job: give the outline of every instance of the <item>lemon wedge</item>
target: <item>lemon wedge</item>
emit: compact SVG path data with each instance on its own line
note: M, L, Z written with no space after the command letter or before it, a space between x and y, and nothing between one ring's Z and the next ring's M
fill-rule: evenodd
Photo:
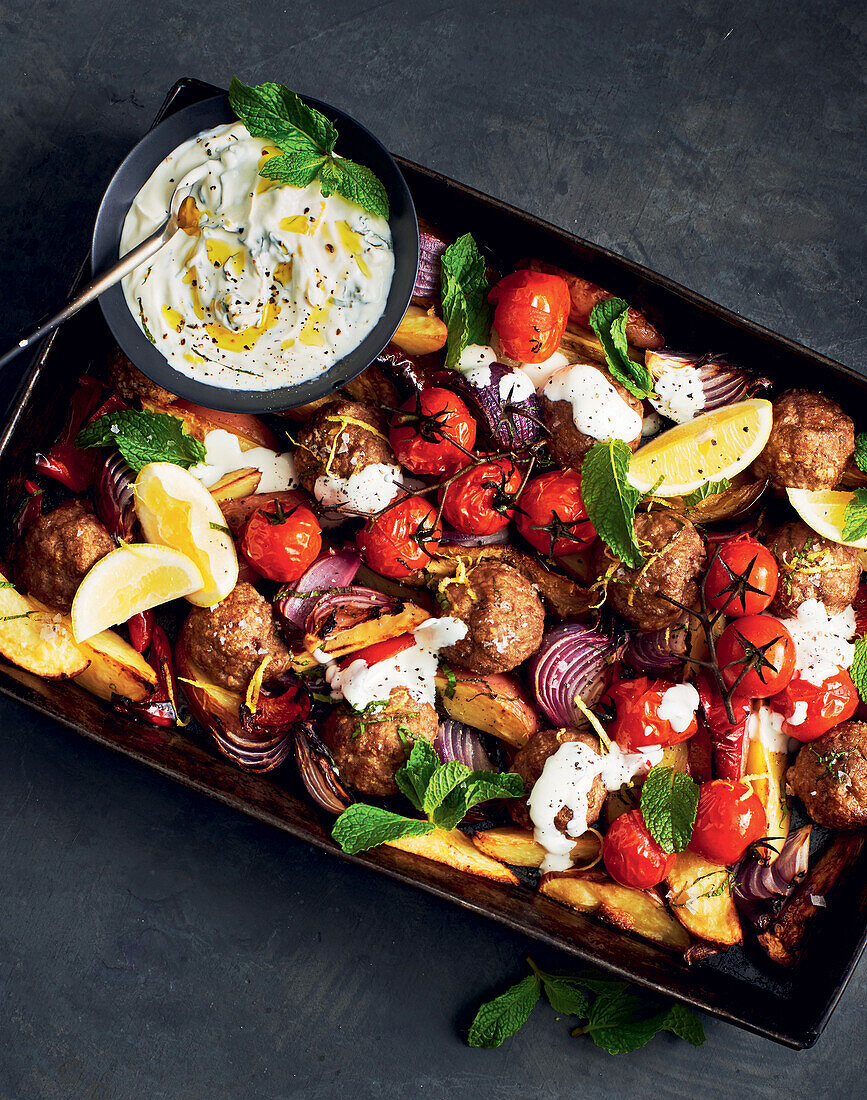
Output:
M667 497L682 496L694 491L706 483L732 477L746 469L763 449L769 437L773 422L772 404L765 399L751 399L717 409L666 431L636 451L631 458L628 481L636 488L646 492L654 489L658 495Z
M199 589L186 595L189 601L197 606L209 607L218 603L232 591L238 579L238 561L234 543L218 504L202 483L181 467L167 462L148 463L140 472L134 486L136 512L147 542L173 548L193 561L201 574L203 582Z
M70 616L73 636L76 642L82 642L113 626L124 622L136 614L196 591L202 587L202 576L195 563L182 553L165 547L139 543L124 544L95 563L85 576L75 593Z
M790 502L795 510L808 526L829 540L861 549L867 549L867 538L847 543L842 536L846 506L855 495L849 491L826 489L813 491L802 489L788 488L786 491Z

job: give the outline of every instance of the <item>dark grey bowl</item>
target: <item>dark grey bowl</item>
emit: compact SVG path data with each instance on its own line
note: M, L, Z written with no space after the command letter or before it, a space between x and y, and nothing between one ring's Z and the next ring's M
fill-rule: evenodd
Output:
M201 405L220 410L259 413L291 408L321 398L356 377L379 353L393 336L409 304L417 272L419 245L416 212L407 184L391 155L371 133L345 113L307 96L303 99L334 121L339 133L338 152L371 168L382 182L388 194L395 260L395 271L383 315L361 344L317 377L295 385L264 391L229 390L192 379L177 371L147 339L130 312L119 283L102 295L99 302L106 320L121 349L144 374L174 394ZM136 194L162 160L186 140L204 130L236 120L225 95L219 95L180 110L151 130L126 157L108 186L97 215L92 242L92 267L95 275L117 261L123 223Z

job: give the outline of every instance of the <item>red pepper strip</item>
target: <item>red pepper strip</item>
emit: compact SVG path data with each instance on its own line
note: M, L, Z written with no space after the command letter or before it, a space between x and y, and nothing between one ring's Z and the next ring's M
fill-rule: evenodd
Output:
M311 709L310 697L299 679L290 685L288 689L278 695L267 695L264 690L259 693L256 712L251 712L245 703L240 709L241 726L251 740L261 740L265 734L275 735L281 731L288 732L296 722L306 719Z
M135 703L116 694L112 696L112 703L118 710L156 726L168 727L181 724L176 707L177 690L170 642L164 630L154 623L152 633L152 643L148 661L157 673L158 683L152 695L142 703Z
M153 610L148 610L132 616L128 621L127 625L129 632L130 643L137 652L142 653L146 652L151 645L155 623Z
M13 520L14 532L17 539L23 532L36 518L42 514L43 498L44 491L33 481L28 479L24 481L24 491L28 494L22 502Z
M70 401L70 411L65 425L57 440L46 454L36 454L36 468L42 474L60 482L72 491L78 493L87 489L93 482L99 457L94 451L77 449L73 443L80 430L97 408L104 392L102 384L92 377L85 375L80 379L79 384Z
M751 701L734 700L732 704L736 720L734 724L730 723L719 690L703 675L699 675L695 681L711 742L714 771L717 778L735 780L740 779L746 772L746 763L749 744L748 724L751 711Z

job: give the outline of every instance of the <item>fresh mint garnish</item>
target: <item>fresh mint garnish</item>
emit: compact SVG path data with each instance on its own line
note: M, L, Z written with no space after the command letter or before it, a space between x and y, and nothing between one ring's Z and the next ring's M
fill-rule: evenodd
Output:
M615 1055L633 1052L643 1047L660 1031L669 1031L696 1047L706 1041L701 1023L689 1009L681 1005L666 1006L660 1000L626 989L616 993L601 995L593 1002L586 1024L572 1034L588 1034L596 1045Z
M520 1029L529 1017L541 994L541 983L536 975L532 974L514 985L499 996L479 1007L468 1033L468 1045L472 1047L496 1048Z
M630 359L625 327L627 322L629 306L622 298L611 298L596 303L589 316L589 324L598 337L603 348L609 372L634 396L643 399L653 394L654 387L652 374L644 365L636 363Z
M693 508L701 502L711 496L719 494L726 491L731 488L732 484L731 480L727 478L723 478L717 481L710 481L700 487L683 498L684 505L688 508Z
M361 803L352 803L338 818L332 831L332 836L346 853L354 854L402 837L423 835L435 828L430 822L417 819L411 819L374 806Z
M690 777L667 766L657 765L650 770L641 789L640 809L647 829L663 851L670 854L684 850L691 840L699 796L699 786Z
M853 457L856 464L862 472L867 472L867 432L857 433L855 440L855 448Z
M475 344L488 344L490 337L490 325L491 311L487 299L489 288L486 271L486 261L471 234L466 233L445 249L441 257L442 289L442 311L448 330L446 353L446 367L457 368L461 354L467 346Z
M845 506L842 537L845 542L857 541L867 537L867 488L855 488L852 499Z
M303 188L318 180L324 198L337 193L373 214L389 219L389 204L385 188L372 170L333 153L339 135L332 122L320 112L306 104L293 92L281 84L267 83L250 87L233 77L229 91L230 105L252 136L263 138L277 146L283 155L269 158L259 172L264 178Z
M102 416L82 429L75 440L75 447L86 448L112 446L117 448L132 470L137 474L148 463L160 461L169 462L186 468L206 460L206 449L198 439L186 433L183 421L167 413L144 410L122 409Z
M862 702L867 702L867 635L862 635L855 640L855 650L853 660L848 670L850 676L857 689Z
M628 472L631 453L626 443L618 439L594 444L584 457L581 470L581 496L591 523L599 536L628 568L642 567L645 560L635 535L634 524L635 510L643 495L628 482Z

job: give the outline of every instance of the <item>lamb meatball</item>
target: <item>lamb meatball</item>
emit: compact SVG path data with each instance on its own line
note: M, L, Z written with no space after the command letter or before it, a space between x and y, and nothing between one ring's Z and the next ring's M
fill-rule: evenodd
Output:
M522 776L527 797L541 775L545 762L566 742L580 742L599 754L599 742L597 737L589 732L570 729L540 730L532 735L525 746L518 751L513 760L510 770ZM588 794L587 825L596 823L607 793L601 776L596 776ZM510 799L507 805L510 815L516 823L532 830L533 824L529 812L527 799ZM558 813L555 819L556 827L564 833L573 813L565 805Z
M105 526L98 520L87 503L77 498L62 504L53 511L37 518L26 529L16 548L13 562L16 579L20 587L51 608L64 613L69 613L77 587L91 567L115 548L115 543Z
M551 394L557 392L558 379L573 371L590 372L599 376L595 383L605 389L609 386L627 406L638 415L636 435L627 442L632 451L636 450L641 440L641 424L644 405L608 373L590 364L575 364L558 370L549 380L540 397L541 406L545 424L550 434L549 448L556 461L563 467L580 470L584 456L599 439L579 429L576 423L571 401L561 399L553 400ZM600 417L599 422L600 429L605 423ZM589 404L598 405L595 400Z
M657 631L673 624L682 618L682 608L669 601L668 597L687 607L693 606L698 600L697 579L703 570L706 556L703 542L692 523L677 513L659 510L637 514L634 521L634 530L648 562L642 568L630 569L620 563L609 548L600 541L595 548L593 562L595 574L601 580L607 577L607 600L616 612L643 632Z
M153 401L163 405L176 401L176 395L151 380L133 365L131 361L117 348L108 361L108 381L122 397L132 402L140 398Z
M837 614L853 604L859 586L861 567L858 552L855 548L839 544L825 538L799 520L784 525L765 543L776 559L779 567L779 581L776 594L769 608L770 613L783 617L793 617L804 600L815 599L821 601L830 614Z
M430 704L413 698L404 687L392 689L386 704L363 714L353 711L344 705L333 708L322 727L322 740L330 750L341 779L362 794L383 797L398 793L395 775L408 759L414 739L421 738L432 743L438 732L438 716Z
M810 817L818 824L833 829L849 829L867 826L867 722L849 721L841 724L801 748L794 765L788 770L787 781L803 804Z
M468 626L467 636L441 651L447 662L478 673L506 672L514 668L535 652L541 644L544 626L544 612L542 603L534 587L520 572L510 566L494 561L483 561L468 571L464 581L454 580L443 585L441 591L448 605L442 613L463 620Z
M780 395L773 403L773 427L765 448L753 464L753 470L760 477L768 476L777 490L789 487L815 490L834 487L839 481L846 463L854 451L854 423L836 402L816 392L796 389Z
M240 582L222 602L211 608L193 608L184 623L179 639L193 665L212 682L233 691L245 691L254 672L266 656L271 657L265 673L269 679L289 670L291 657L286 645L278 634L272 607L250 583Z
M375 505L368 510L377 511L391 501L400 489L400 469L386 436L385 420L378 410L362 404L341 399L330 402L317 410L307 423L299 426L296 436L295 465L298 478L305 489L328 507L349 506L359 511L367 511L358 489L348 494L341 491L341 484L370 466L378 465L388 467L376 480L376 486L364 486L363 493Z

